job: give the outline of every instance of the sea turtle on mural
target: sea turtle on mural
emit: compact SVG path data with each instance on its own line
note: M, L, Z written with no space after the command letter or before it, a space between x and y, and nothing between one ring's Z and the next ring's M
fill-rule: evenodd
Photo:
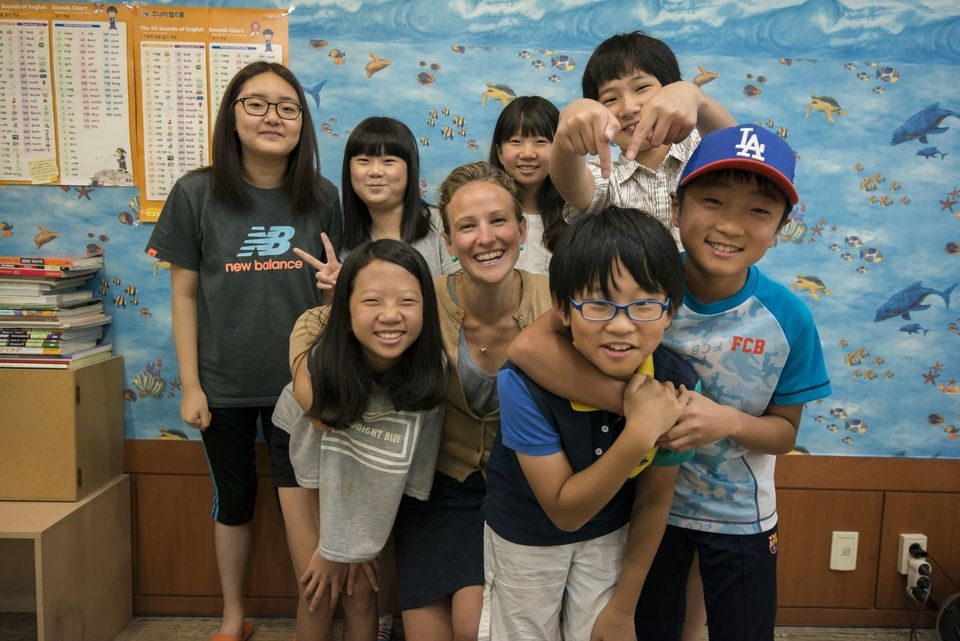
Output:
M504 108L517 96L515 92L510 86L488 82L484 91L481 97L481 103L483 106L488 99L499 100Z
M809 116L812 111L819 111L823 113L831 124L835 123L834 116L838 116L847 115L847 112L843 110L836 100L829 96L819 96L811 94L812 101L806 105L805 115Z
M813 300L820 300L821 294L829 294L831 293L819 277L811 275L798 275L791 287L792 291L805 290L809 292Z

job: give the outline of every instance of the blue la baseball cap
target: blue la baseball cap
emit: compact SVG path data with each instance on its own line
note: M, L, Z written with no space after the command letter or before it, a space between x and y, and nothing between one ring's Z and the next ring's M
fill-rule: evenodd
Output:
M795 152L783 139L768 130L754 124L741 124L735 126L714 131L704 136L687 163L677 185L682 186L705 173L726 169L739 169L760 174L774 182L783 191L791 206L799 202L799 195L793 183L796 160Z

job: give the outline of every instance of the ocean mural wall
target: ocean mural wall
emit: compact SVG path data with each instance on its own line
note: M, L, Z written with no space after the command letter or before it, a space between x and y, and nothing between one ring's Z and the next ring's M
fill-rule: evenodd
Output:
M756 122L782 135L798 153L797 183L802 199L761 267L803 299L818 321L834 391L832 398L806 406L797 449L813 454L960 458L960 238L960 8L948 3L806 1L762 3L515 0L511 2L415 2L305 0L290 9L290 66L311 93L309 107L317 124L323 175L339 184L342 149L352 127L369 115L389 115L405 121L419 139L424 193L435 203L437 185L456 164L487 158L493 126L502 107L515 95L539 94L562 106L580 95L580 73L594 45L613 33L640 28L668 42L678 54L684 79L698 83L743 122ZM199 438L179 417L180 388L171 334L168 267L142 253L152 226L138 222L137 189L81 186L8 186L0 191L0 254L80 253L102 247L106 265L92 285L114 319L107 337L125 360L125 426L127 438ZM239 1L194 4L282 8L280 3ZM59 233L41 248L36 238L48 229Z

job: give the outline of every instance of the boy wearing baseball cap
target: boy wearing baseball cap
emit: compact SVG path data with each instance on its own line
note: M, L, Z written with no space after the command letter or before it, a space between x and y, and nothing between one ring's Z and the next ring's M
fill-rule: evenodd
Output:
M804 404L832 393L818 333L810 311L787 288L763 275L755 264L766 253L799 197L793 182L796 155L785 141L759 126L743 124L706 134L685 167L672 200L673 222L684 246L685 298L661 344L686 357L701 378L702 394L694 394L675 425L657 443L674 451L696 450L695 456L681 466L666 531L647 577L635 614L638 640L679 640L684 618L686 580L694 553L698 553L711 639L772 640L776 614L776 560L778 545L774 474L775 456L793 450ZM611 411L621 411L623 388L575 358L547 323L535 323L511 345L510 359L550 392ZM577 367L576 377L562 370L565 363ZM555 343L544 335L554 333Z

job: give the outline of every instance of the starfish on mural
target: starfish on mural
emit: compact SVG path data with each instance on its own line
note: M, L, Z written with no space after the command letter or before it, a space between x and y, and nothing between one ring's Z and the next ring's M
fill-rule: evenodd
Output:
M941 207L941 211L948 210L953 214L953 207L957 202L957 201L949 198L948 199L940 200Z
M928 383L932 384L936 384L936 380L938 377L940 375L932 371L922 375L924 379L924 384Z
M89 195L93 190L93 188L87 187L76 187L77 195L78 199L85 197L87 200L91 200Z

